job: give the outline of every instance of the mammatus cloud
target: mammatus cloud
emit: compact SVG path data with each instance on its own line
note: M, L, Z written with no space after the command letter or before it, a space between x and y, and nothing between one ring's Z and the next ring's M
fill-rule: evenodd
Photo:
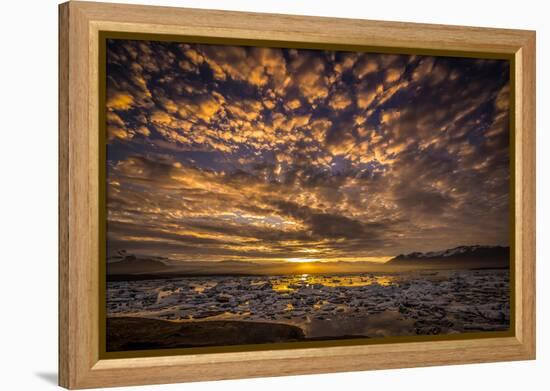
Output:
M107 51L107 109L108 250L127 249L138 253L168 256L179 260L264 259L312 258L317 259L353 259L446 248L472 243L508 244L509 130L509 69L507 61L308 50L204 45L122 40L109 40Z

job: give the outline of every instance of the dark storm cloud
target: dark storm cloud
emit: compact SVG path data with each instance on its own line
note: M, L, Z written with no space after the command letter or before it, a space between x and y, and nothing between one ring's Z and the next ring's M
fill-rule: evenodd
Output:
M341 259L391 255L402 252L446 248L469 243L508 244L509 133L509 70L507 61L306 50L110 40L107 52L108 212L109 250L124 249L182 259L278 259L305 257Z
M372 242L385 227L381 224L365 224L360 221L339 214L323 213L316 212L306 206L284 201L279 201L274 203L276 207L281 214L293 217L305 223L310 231L315 235L321 238L328 238L363 239L365 243Z

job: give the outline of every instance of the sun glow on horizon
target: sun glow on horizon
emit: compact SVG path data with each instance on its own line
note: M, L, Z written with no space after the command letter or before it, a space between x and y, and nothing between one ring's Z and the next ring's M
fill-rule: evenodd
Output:
M321 262L321 260L320 259L306 258L290 258L285 260L287 261L285 262L296 263L306 263L317 262Z
M364 257L360 258L352 257L330 258L314 258L296 257L284 259L285 262L292 263L320 263L343 262L348 262L352 263L359 262L385 263L394 257L392 256L372 256L370 257Z

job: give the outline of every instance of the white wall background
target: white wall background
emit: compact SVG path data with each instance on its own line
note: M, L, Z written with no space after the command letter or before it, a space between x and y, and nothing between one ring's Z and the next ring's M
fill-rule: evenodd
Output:
M1 2L0 91L0 184L0 242L1 282L0 360L2 364L0 388L7 390L38 390L55 388L57 373L57 0L27 0ZM150 387L146 386L140 389L168 390L185 389L191 391L231 390L356 389L384 390L401 388L410 391L496 389L500 390L543 389L542 382L547 382L550 365L550 346L548 334L550 307L544 302L549 296L549 239L550 154L545 151L550 145L548 106L550 102L548 43L550 33L544 1L466 0L455 2L418 0L366 1L340 0L334 1L308 0L172 0L133 0L132 3L294 14L530 29L537 30L537 100L538 104L537 127L537 197L538 201L537 230L538 360L534 361L412 369L185 384Z

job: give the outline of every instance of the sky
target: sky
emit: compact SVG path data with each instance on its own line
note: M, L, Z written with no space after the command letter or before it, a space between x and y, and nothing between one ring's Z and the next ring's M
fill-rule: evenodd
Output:
M509 62L501 60L197 44L128 40L107 40L107 253L121 250L145 256L160 256L180 261L305 261L383 261L404 252L441 250L462 245L509 245Z

